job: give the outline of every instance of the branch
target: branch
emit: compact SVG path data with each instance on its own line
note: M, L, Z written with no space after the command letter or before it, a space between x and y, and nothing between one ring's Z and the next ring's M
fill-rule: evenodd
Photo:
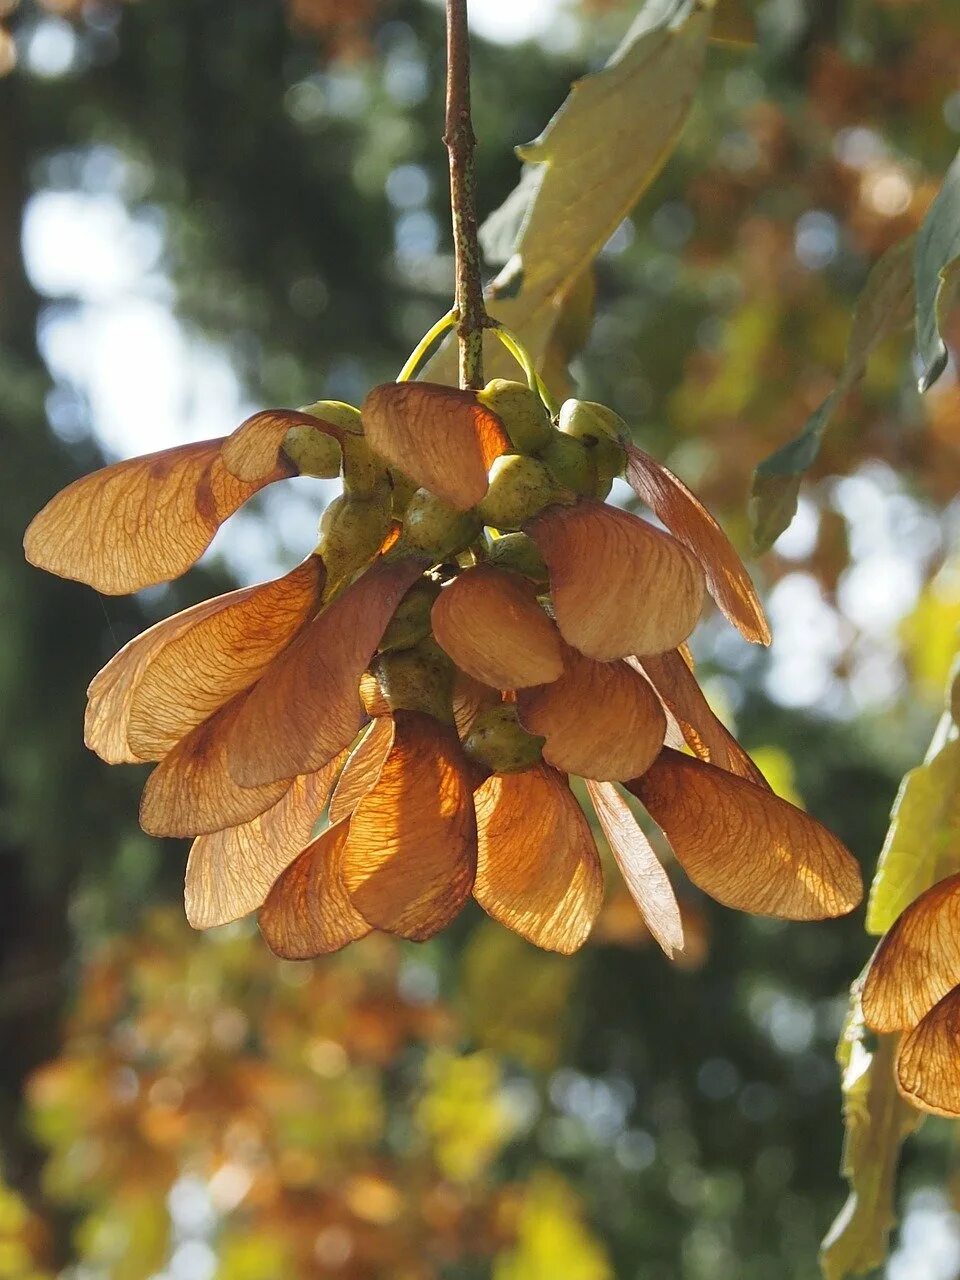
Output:
M455 262L455 304L458 312L459 380L461 387L478 389L483 386L483 330L488 321L483 298L475 203L474 136L471 119L470 92L470 56L467 20L467 0L446 0L447 38L447 69L446 108L444 141L449 156L451 204Z

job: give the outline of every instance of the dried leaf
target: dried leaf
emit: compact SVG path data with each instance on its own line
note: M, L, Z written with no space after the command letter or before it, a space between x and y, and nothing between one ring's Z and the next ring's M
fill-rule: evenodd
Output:
M341 441L346 434L343 428L304 412L285 409L270 409L256 413L243 422L233 433L224 440L221 453L224 465L230 473L241 480L256 481L270 474L281 461L281 447L288 431L299 426L320 431Z
M182 633L246 594L248 589L242 589L203 602L160 622L132 640L117 653L94 678L88 688L84 730L84 743L105 761L112 764L141 762L141 758L131 750L127 737L130 707L143 674L154 657Z
M863 1013L868 1026L879 1032L910 1030L954 987L960 984L960 875L952 875L929 888L907 907L883 938L869 966L862 996Z
M954 1118L960 1115L960 991L955 987L936 1004L902 1042L897 1060L897 1076L899 1088L907 1100L925 1111Z

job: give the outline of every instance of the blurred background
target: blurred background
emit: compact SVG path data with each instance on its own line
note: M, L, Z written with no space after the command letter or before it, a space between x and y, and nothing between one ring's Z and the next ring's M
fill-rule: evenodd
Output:
M105 461L228 432L257 406L359 398L388 377L450 300L452 273L442 121L443 12L427 0L0 0L0 1044L0 1279L93 1280L480 1280L813 1280L818 1241L841 1205L839 1089L833 1055L850 985L870 951L861 916L822 925L786 925L728 913L680 882L689 946L679 966L665 962L615 878L593 940L573 961L541 953L469 909L449 933L422 947L373 937L322 963L276 961L250 921L197 936L179 904L186 845L147 839L135 824L141 769L109 769L82 748L83 690L98 667L144 625L215 592L282 573L312 547L322 483L303 479L269 489L228 523L197 570L172 586L109 600L26 567L18 545L29 518L63 484ZM854 300L874 259L919 223L960 141L960 12L954 0L766 0L757 6L758 48L712 47L700 97L676 155L597 261L596 318L571 371L580 393L616 407L642 442L697 488L744 551L751 468L795 433L836 382ZM960 396L954 365L921 403L905 337L882 348L838 417L792 526L756 565L777 641L757 654L716 618L699 629L696 651L707 692L780 791L838 830L872 875L899 777L923 756L957 644ZM578 75L604 62L637 8L598 0L476 0L474 67L481 214L498 207L519 178L512 148L538 134ZM928 1122L905 1158L890 1280L949 1280L960 1275L960 1183L950 1126Z

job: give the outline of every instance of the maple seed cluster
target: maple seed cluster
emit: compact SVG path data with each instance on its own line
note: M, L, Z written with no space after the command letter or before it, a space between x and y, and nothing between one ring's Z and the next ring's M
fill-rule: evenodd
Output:
M851 910L862 896L858 866L832 833L779 797L706 704L685 646L708 592L748 641L769 643L768 625L744 566L716 522L677 477L631 443L623 421L605 406L569 399L554 421L535 388L497 379L479 392L405 380L373 388L360 409L334 402L255 414L229 436L126 461L81 479L51 500L26 532L30 562L108 593L128 592L181 575L204 552L220 524L263 485L297 474L342 478L343 492L323 511L318 548L283 578L211 599L159 623L123 648L90 684L84 735L89 746L110 763L156 761L140 805L143 828L158 835L193 836L184 892L188 917L197 928L221 924L260 908L261 932L278 955L305 957L331 952L375 928L419 941L447 926L471 894L490 915L539 946L569 954L585 942L602 904L603 880L597 845L569 778L580 777L620 870L649 930L669 956L683 948L683 925L673 887L623 792L642 804L694 884L731 907L794 919L836 916ZM616 475L623 475L667 531L605 502Z

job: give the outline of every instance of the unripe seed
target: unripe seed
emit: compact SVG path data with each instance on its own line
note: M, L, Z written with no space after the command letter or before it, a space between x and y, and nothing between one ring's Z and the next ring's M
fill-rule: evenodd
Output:
M573 495L556 481L543 462L533 458L515 454L498 457L491 468L488 492L477 508L483 523L497 529L518 530L545 507L555 502L569 500Z
M579 494L592 497L597 487L597 470L595 452L587 443L558 431L551 431L551 437L540 452L539 456L557 482Z
M453 724L452 697L454 674L454 664L432 638L428 637L412 647L377 655L371 668L379 682L381 690L393 711L407 710L424 712L443 724Z
M362 434L362 423L360 410L345 402L326 400L315 402L305 407L302 412L308 413L336 427L349 434L358 436Z
M596 442L595 453L597 472L597 484L594 496L602 501L608 496L614 480L625 472L626 457L624 447L620 443L602 437Z
M540 762L544 738L527 733L518 722L516 703L501 703L477 715L463 745L468 756L495 772L516 772Z
M370 498L358 498L350 494L342 494L329 504L321 517L319 551L327 571L328 585L335 585L367 563L376 553L391 527L391 522L388 485L383 484L379 492Z
M440 593L440 584L430 577L424 577L417 582L402 599L381 640L379 648L383 652L413 647L430 634L432 605Z
M593 447L597 478L593 496L602 499L606 497L615 478L623 473L625 465L625 453L622 441L629 434L624 420L612 410L599 403L569 399L561 407L559 418L560 431Z
M343 484L345 493L357 498L369 498L375 496L385 486L389 488L388 474L384 461L371 448L363 437L349 436L344 439L342 452L343 458Z
M389 474L392 486L392 512L395 519L402 520L410 501L417 489L416 483L394 468L389 468Z
M528 535L518 532L505 535L491 540L486 559L488 564L517 572L539 584L546 584L548 580L547 568L539 549Z
M500 418L517 452L524 454L535 454L550 436L551 428L549 416L538 394L523 383L502 379L493 379L477 394L477 398Z
M450 506L428 490L421 488L414 493L404 513L402 530L396 549L398 554L421 554L435 563L453 556L469 546L479 532L482 523L474 512L461 512Z
M341 447L337 439L319 429L303 425L291 428L285 435L282 446L283 450L296 466L299 474L323 478L334 478L339 476L341 467Z
M582 438L590 436L618 441L629 435L626 423L616 412L601 403L570 398L561 407L558 422L560 430L567 434Z

